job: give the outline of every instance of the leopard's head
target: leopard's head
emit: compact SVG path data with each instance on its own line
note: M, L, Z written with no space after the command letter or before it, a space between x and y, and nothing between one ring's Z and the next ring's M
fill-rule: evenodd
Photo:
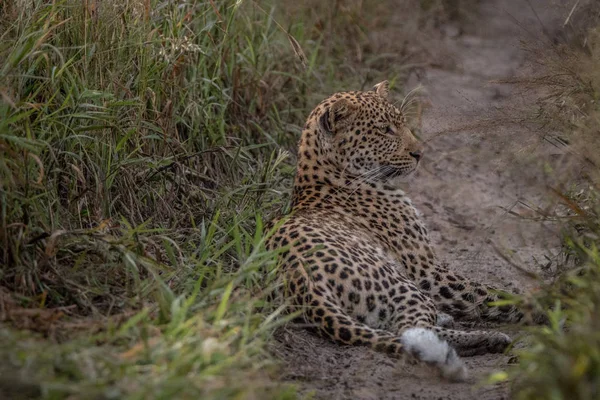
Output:
M416 170L422 157L422 147L406 124L406 120L401 111L388 100L389 90L389 83L385 81L376 85L372 90L363 92L346 92L336 93L319 104L309 118L301 140L300 165L304 164L310 167L310 164L325 165L333 168L336 174L343 178L373 182L384 182L389 184L407 177Z

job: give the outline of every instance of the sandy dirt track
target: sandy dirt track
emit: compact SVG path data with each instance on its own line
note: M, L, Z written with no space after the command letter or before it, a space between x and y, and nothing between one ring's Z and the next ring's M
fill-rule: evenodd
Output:
M540 34L542 23L547 31L556 25L559 15L546 1L506 0L483 0L479 15L462 35L450 32L439 46L452 57L453 68L428 68L423 75L410 81L408 86L425 85L431 104L424 114L422 139L427 143L423 167L406 188L415 205L423 212L441 260L463 275L513 291L529 290L534 284L498 255L498 248L509 251L529 269L535 271L544 260L544 254L557 253L558 241L552 228L511 216L506 210L527 213L522 203L544 207L544 191L535 176L518 173L518 168L511 168L511 160L522 148L518 128L499 119L492 128L465 128L498 115L507 105L531 100L515 93L513 87L490 83L495 80L520 75L526 70L525 55L518 42L523 36ZM295 327L287 327L278 332L272 351L284 362L284 379L298 385L304 394L311 394L318 399L506 399L510 397L509 385L484 386L480 381L486 374L505 367L510 357L503 355L489 355L465 358L471 375L468 382L457 384L441 381L428 367L403 364L368 349L340 346ZM491 327L515 335L515 328Z

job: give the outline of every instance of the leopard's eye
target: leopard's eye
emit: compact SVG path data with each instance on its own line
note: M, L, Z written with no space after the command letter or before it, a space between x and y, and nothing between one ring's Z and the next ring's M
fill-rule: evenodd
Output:
M391 127L392 126L388 126L385 128L385 132L386 134L395 135L395 133Z

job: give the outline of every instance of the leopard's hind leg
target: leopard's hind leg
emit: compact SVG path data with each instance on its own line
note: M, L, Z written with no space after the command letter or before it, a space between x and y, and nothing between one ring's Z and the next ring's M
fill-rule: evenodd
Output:
M440 339L431 328L418 326L414 323L405 323L402 330L396 333L383 329L376 329L354 318L339 304L333 298L330 293L324 292L317 288L303 269L298 269L288 275L290 279L286 292L286 297L292 299L293 309L300 309L307 323L318 329L323 335L340 344L367 346L377 351L401 358L407 354L420 361L433 366L440 371L441 375L452 381L461 381L467 378L467 370L464 364L455 351L445 340Z
M462 331L450 329L438 326L428 328L433 331L441 338L445 340L454 347L459 355L464 356L471 356L489 353L499 353L505 351L512 341L509 336L503 333L494 331Z

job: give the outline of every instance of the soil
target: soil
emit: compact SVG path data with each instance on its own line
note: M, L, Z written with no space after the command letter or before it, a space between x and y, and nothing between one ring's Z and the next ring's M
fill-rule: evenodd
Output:
M512 263L536 273L558 253L560 244L554 227L531 219L535 207L548 207L548 196L543 186L548 182L536 172L524 173L521 164L515 164L532 133L505 116L515 103L528 104L537 93L517 93L514 87L491 82L528 73L525 53L520 44L520 38L551 37L551 27L557 26L558 14L542 0L482 0L477 15L461 35L454 26L446 27L440 48L453 59L453 68L427 68L423 74L409 82L409 86L425 85L431 105L424 113L422 138L426 144L424 166L406 188L415 205L423 212L440 259L462 275L512 291L531 291L537 284ZM469 381L462 383L447 383L425 366L403 363L366 348L340 346L297 327L289 326L279 331L272 350L282 361L284 379L298 386L301 393L317 399L505 399L510 397L510 384L486 385L483 381L492 372L506 368L511 355L484 355L464 359L470 371ZM488 329L498 329L515 336L520 328L510 327L484 326ZM557 149L543 146L536 150L550 156ZM482 328L482 323L475 326L458 325L465 329ZM538 168L528 164L532 172Z

